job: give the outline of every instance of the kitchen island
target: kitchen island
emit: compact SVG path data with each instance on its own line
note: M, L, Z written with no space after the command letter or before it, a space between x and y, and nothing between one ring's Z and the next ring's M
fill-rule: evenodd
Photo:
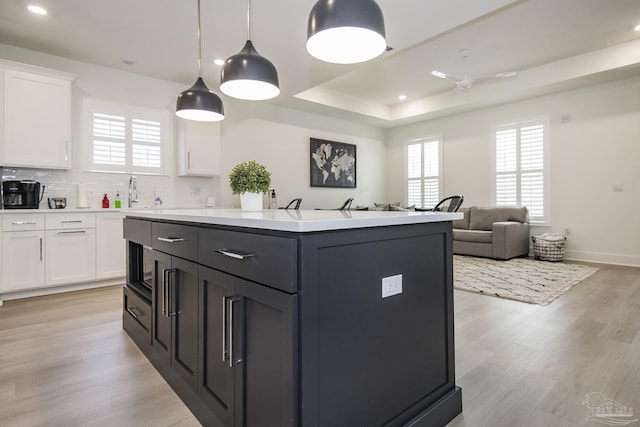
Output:
M461 412L461 390L455 384L451 220L463 218L461 213L275 210L258 212L218 209L128 211L124 228L128 257L127 283L124 288L123 328L203 424L226 426L443 426Z

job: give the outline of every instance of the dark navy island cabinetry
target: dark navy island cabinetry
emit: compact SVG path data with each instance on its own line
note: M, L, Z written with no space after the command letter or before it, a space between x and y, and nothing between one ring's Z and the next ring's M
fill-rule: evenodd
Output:
M246 220L238 211L131 212L125 220L129 265L124 294L123 327L204 426L443 426L461 412L461 389L455 386L454 361L451 219L458 214L377 217L373 212L347 218L341 212L300 212L310 219L286 217L287 212L264 213L264 218Z

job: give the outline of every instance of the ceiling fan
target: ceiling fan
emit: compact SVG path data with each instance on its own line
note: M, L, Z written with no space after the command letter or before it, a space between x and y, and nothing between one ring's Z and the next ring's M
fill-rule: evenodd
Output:
M508 78L517 76L517 72L513 71L499 73L473 78L469 77L465 74L462 78L435 70L431 72L433 76L454 81L458 89L463 90L471 89L472 85L492 80L503 78ZM469 49L462 49L459 53L463 60L469 56L471 52Z

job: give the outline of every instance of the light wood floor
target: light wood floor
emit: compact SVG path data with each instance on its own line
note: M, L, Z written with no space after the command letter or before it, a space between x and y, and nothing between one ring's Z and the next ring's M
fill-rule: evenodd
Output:
M459 291L455 293L457 384L462 387L464 411L449 427L547 427L598 426L597 422L584 422L590 412L582 403L587 393L599 392L627 407L637 408L637 419L640 414L640 268L600 266L600 270L546 307L532 305ZM198 426L197 421L121 329L122 292L120 286L7 302L0 309L0 426Z

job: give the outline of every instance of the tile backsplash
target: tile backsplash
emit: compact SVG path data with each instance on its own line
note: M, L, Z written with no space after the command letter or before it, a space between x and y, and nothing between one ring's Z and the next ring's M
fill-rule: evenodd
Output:
M103 197L106 192L110 201L110 207L114 207L117 191L119 193L123 208L127 207L129 181L131 175L125 174L82 172L47 170L7 168L1 168L2 174L2 181L9 180L37 180L46 188L39 208L47 208L47 197L67 197L67 207L74 208L78 206L78 187L81 182L86 189L88 205L92 208L100 208ZM207 198L211 196L218 198L220 178L181 177L146 175L135 175L137 183L138 203L134 204L132 208L141 208L154 207L154 201L157 196L162 202L162 207L169 208L188 208L205 206Z

